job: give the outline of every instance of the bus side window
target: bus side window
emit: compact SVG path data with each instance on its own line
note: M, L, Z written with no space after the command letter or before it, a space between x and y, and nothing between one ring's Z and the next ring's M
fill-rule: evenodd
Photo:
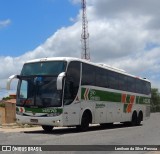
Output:
M107 75L107 71L105 69L99 68L97 66L96 71L96 86L101 87L109 88L108 87Z
M132 77L128 76L127 79L127 91L131 92L135 92L136 90L136 79Z
M127 91L127 76L122 74L119 74L119 89L125 91Z
M118 73L112 71L108 71L108 80L109 86L108 84L109 88L114 89L118 89L119 88L118 81Z
M96 72L94 71L96 71L96 67L88 64L83 63L82 66L82 80L81 85L90 85L95 86L96 85L95 81L96 82L95 80L95 76Z
M80 62L70 62L69 66L68 67L66 78L65 82L64 97L64 105L68 105L72 103L76 97L78 92L79 87L80 75Z
M150 94L150 83L145 81L142 81L142 93L148 95Z
M136 91L137 93L141 93L142 95L142 84L141 80L137 79L136 80Z

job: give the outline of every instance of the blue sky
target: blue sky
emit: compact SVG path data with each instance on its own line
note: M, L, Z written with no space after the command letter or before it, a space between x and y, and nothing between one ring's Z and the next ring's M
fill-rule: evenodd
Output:
M72 24L72 20L71 22L70 19L71 17L75 17L78 13L80 5L75 5L68 0L0 0L0 21L6 21L6 25L2 27L0 27L0 56L11 56L15 57L23 54L28 51L32 50L42 43L58 29L58 28L68 26Z

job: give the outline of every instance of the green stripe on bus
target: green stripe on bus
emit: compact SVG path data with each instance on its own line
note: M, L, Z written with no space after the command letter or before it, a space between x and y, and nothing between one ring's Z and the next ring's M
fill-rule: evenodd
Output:
M90 100L105 101L120 102L121 100L121 94L119 93L109 92L98 90L90 89L88 95L88 99ZM82 100L85 100L85 95L87 95L86 90L88 88L82 88L81 96Z
M106 91L92 89L86 88L82 88L81 91L81 98L82 100L99 101L113 102L117 102L122 103L122 97L123 93L110 92ZM137 105L138 104L146 104L146 105L150 104L150 98L146 97L138 96L137 95L135 100ZM131 96L132 96L134 95L125 94L127 95L125 104L129 104L130 102Z

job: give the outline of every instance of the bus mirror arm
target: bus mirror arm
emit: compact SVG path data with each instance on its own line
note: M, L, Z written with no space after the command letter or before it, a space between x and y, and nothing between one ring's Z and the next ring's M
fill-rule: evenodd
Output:
M67 73L63 72L59 74L57 78L57 90L62 90L63 84L63 78L67 75L65 74Z
M19 78L18 75L13 75L9 77L7 81L7 84L6 89L9 90L10 90L10 86L13 79Z

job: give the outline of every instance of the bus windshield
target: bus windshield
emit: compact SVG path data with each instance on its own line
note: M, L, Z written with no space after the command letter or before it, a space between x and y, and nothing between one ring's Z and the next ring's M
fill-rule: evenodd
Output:
M48 62L44 62L28 63L24 64L24 65L22 69L21 74L22 76L35 75L51 75L58 76L61 72L65 72L66 68L66 66L67 62L63 61L46 61Z
M19 81L18 88L17 106L32 107L61 107L62 103L61 98L61 92L57 90L56 85L56 83L57 77L51 76L26 76L28 77L21 76Z
M46 62L42 62L28 63L24 64L23 68L19 77L19 81L17 95L17 106L34 107L61 107L62 105L61 96L61 92L57 90L57 86L56 84L57 78L59 74L66 71L66 68L67 62L63 61L44 61Z

